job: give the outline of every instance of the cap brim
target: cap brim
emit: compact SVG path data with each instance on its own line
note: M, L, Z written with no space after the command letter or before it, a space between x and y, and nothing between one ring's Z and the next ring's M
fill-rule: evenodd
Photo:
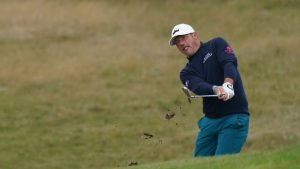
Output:
M172 37L169 41L169 45L171 46L175 45L175 39L177 36L186 35L194 32L187 32L185 33L180 33Z
M185 33L183 34L178 34L172 37L169 41L169 45L171 46L175 45L175 38L178 36L189 34L190 33Z
M177 36L172 37L169 41L169 45L171 46L175 45L174 41Z

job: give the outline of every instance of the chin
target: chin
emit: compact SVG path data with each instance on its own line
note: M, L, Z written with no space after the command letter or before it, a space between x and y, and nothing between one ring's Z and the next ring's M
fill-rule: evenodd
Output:
M188 51L181 51L181 53L188 56L189 54L190 56L190 52Z
M184 52L182 53L188 57L192 56L194 54L191 52Z

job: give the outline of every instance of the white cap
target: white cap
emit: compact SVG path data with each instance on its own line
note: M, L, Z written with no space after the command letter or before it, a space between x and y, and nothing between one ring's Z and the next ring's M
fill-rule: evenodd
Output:
M171 36L171 40L170 38L169 43L171 46L174 45L174 41L177 36L189 34L195 32L193 28L190 25L182 23L180 24L179 24L173 27L175 28L172 29Z

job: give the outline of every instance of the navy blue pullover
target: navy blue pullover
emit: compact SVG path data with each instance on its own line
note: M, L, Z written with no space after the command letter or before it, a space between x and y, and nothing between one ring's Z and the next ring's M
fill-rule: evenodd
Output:
M196 53L188 58L188 62L185 67L181 70L180 74L180 78L181 82L193 92L198 95L203 95L214 94L212 89L213 85L222 86L226 77L233 79L234 83L233 85L235 94L234 97L226 101L220 100L217 98L203 98L203 113L208 117L213 118L217 118L225 116L231 114L243 113L248 114L248 105L247 98L245 93L240 75L237 68L237 59L232 49L229 45L224 39L219 37L211 40L205 43L201 42L201 46Z

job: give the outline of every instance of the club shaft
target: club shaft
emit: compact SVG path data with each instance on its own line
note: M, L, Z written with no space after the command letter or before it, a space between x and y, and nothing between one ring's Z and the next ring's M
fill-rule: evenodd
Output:
M185 87L182 87L183 92L185 93L188 98L196 98L211 97L218 97L218 95L191 95L189 92L188 88L184 86Z
M218 95L197 95L195 96L190 96L190 98L197 98L210 97L218 97Z

